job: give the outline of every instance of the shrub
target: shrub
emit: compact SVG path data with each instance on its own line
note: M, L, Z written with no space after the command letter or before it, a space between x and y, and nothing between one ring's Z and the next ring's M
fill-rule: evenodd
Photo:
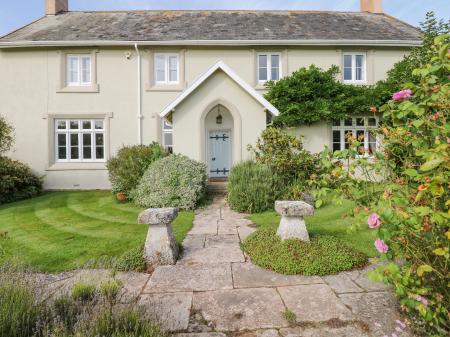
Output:
M253 161L246 161L238 164L231 169L228 181L228 202L231 208L239 212L258 213L269 209L273 209L275 200L284 194L284 185L280 177L273 173L268 165L257 163Z
M119 271L128 271L143 272L146 266L146 262L144 256L144 245L140 245L137 247L129 250L113 261L112 268Z
M254 263L263 268L269 269L282 274L323 275L334 274L343 271L364 266L367 262L367 256L361 252L357 251L340 240L331 236L324 236L312 237L310 242L307 242L295 239L290 239L282 241L276 234L276 230L267 228L263 228L250 235L243 243L243 249L251 258Z
M163 148L158 143L153 143L150 145L139 145L122 147L115 156L108 160L107 165L109 176L112 186L112 192L115 194L121 192L128 196L131 191L136 188L145 171L151 163L165 156L166 154Z
M91 284L87 284L82 282L77 282L79 283L75 283L72 289L72 297L74 300L84 302L88 302L92 301L95 297L97 290L95 285Z
M450 130L448 120L450 113L450 80L448 76L450 69L449 35L444 35L435 39L434 52L431 63L414 71L414 76L420 77L417 85L408 84L409 90L394 95L392 100L383 107L384 117L392 120L392 125L386 125L383 130L385 136L383 142L384 156L387 166L394 168L391 173L382 199L375 209L379 214L373 213L368 220L369 227L378 229L379 239L374 243L382 258L393 260L390 264L379 269L372 277L393 284L403 307L424 334L431 336L447 336L450 329L449 319L450 295L448 284L449 267L450 209L450 160ZM401 259L403 264L396 264L397 259Z
M181 209L194 209L199 201L203 198L206 188L207 177L206 170L206 165L181 155L172 155L153 163L147 170L141 180L133 195L134 202L141 207L149 208L160 207L177 207Z
M4 117L0 115L0 156L6 152L10 150L14 142L14 133L13 135L14 130L12 126L8 124Z
M5 157L0 157L0 204L19 200L35 196L41 192L42 186L42 180L33 174L28 166L24 164Z
M255 147L249 147L255 156L256 162L266 164L284 180L286 184L291 184L294 180L305 181L316 171L318 160L317 156L312 155L311 153L303 149L302 143L300 139L286 133L279 129L273 128L268 128L262 132L262 136L258 139Z

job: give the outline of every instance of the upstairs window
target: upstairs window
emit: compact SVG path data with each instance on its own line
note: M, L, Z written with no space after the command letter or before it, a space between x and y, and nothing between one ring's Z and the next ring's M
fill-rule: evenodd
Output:
M280 79L281 75L281 66L280 62L281 56L279 53L257 53L257 66L258 82L263 83L270 80L276 81Z
M366 55L363 53L344 53L343 58L343 79L344 83L366 83Z
M158 84L179 84L179 59L177 54L155 54L155 68L154 72L155 76L155 82Z
M67 120L57 119L55 122L55 157L57 162L86 162L105 161L105 135L104 120Z
M91 54L68 54L66 60L67 82L67 86L72 87L77 87L92 86L92 69Z
M342 120L337 120L332 122L332 146L333 152L348 149L350 145L349 137L355 137L361 144L359 151L361 155L373 155L377 150L377 141L376 137L371 130L378 127L378 119L375 117L355 117Z
M165 120L163 120L162 130L162 134L163 138L162 142L165 149L168 153L173 153L173 128L172 124L171 124Z

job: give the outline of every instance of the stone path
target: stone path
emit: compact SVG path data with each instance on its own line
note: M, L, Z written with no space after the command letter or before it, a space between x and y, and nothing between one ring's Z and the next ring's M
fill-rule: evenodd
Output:
M412 336L405 331L399 332L397 303L386 285L369 282L366 274L372 267L325 277L285 276L264 270L252 264L240 248L240 242L256 229L244 215L230 210L222 199L218 199L208 208L198 211L195 217L194 226L185 239L183 256L175 266L163 266L156 268L152 275L135 273L120 273L114 276L124 282L123 302L135 301L160 322L164 328L176 333L176 337L208 337L239 336L247 337L354 336ZM47 283L48 288L61 291L80 278L93 277L107 277L107 271L78 271ZM295 321L286 321L285 312L294 313Z

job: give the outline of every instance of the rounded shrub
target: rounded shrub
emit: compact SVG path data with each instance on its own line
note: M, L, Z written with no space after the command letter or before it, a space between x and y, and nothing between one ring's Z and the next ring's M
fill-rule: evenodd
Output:
M112 186L112 191L114 194L121 193L121 197L124 192L127 197L133 189L135 189L139 181L150 164L166 155L165 150L157 143L153 143L148 145L125 146L120 149L115 156L108 160L107 165L109 176Z
M35 196L41 192L42 186L42 180L32 173L31 169L26 165L18 161L16 161L6 157L0 157L0 204L28 198Z
M153 163L147 170L132 195L135 202L138 206L147 208L170 207L176 207L182 209L194 209L200 200L204 196L206 188L207 177L205 164L191 159L185 156L176 154L162 159Z
M240 212L257 213L273 208L275 200L284 194L284 185L281 178L273 172L268 165L257 163L253 161L245 161L234 166L231 170L228 182L228 203L232 209Z

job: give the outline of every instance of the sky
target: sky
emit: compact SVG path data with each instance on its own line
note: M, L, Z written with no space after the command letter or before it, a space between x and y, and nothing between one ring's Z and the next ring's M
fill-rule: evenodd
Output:
M215 1L209 0L95 0L69 0L69 10L116 10L139 9L253 9L277 9L281 10L290 9L315 10L358 11L360 0L239 0L221 0ZM427 11L434 11L439 18L450 19L450 0L384 0L383 3L385 12L417 27L424 18ZM44 15L44 0L0 0L0 36L12 31Z

